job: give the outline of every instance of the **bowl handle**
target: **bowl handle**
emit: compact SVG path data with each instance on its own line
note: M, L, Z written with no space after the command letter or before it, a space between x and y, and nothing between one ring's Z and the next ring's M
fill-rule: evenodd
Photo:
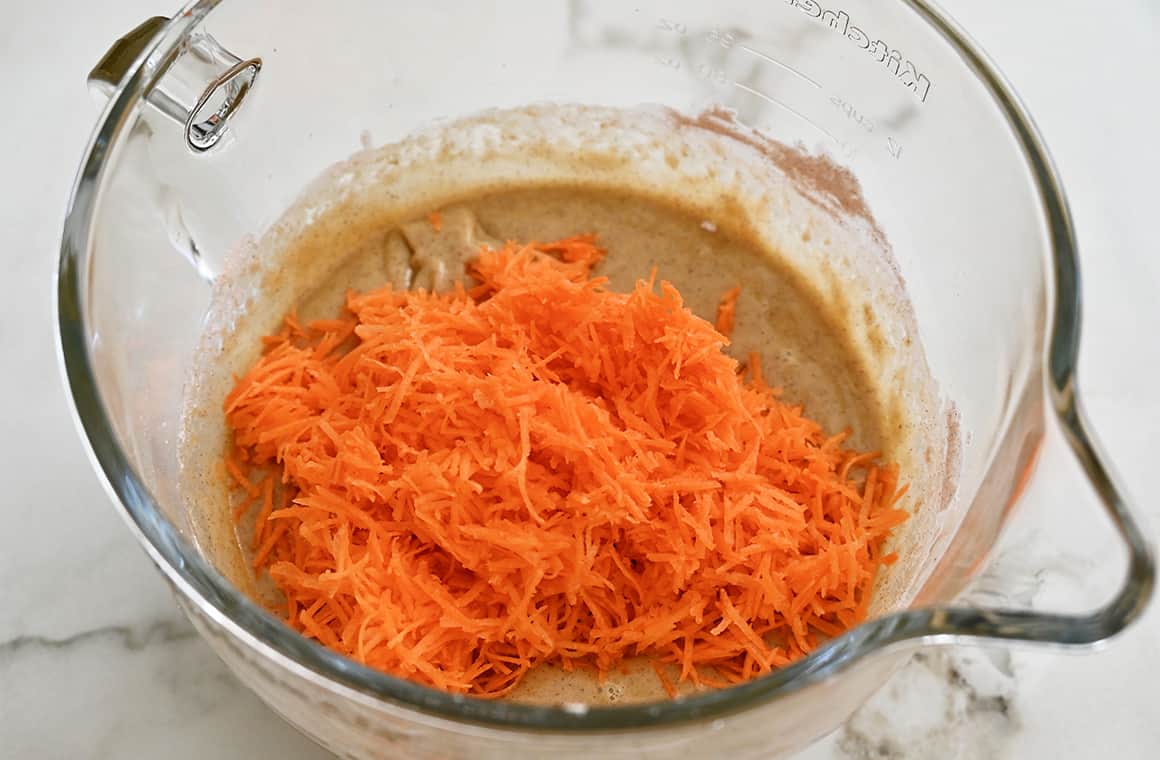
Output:
M203 31L190 35L159 85L148 94L146 101L158 111L183 126L186 145L194 152L204 152L215 146L227 132L227 125L254 86L262 67L261 58L240 59ZM89 85L106 97L111 96L142 55L152 48L171 20L165 17L155 16L144 21L113 44L87 77Z
M898 611L866 622L821 647L792 675L809 679L829 676L861 657L884 649L929 644L1019 643L1078 649L1091 648L1118 634L1141 616L1151 598L1155 581L1155 565L1153 551L1132 514L1117 481L1099 450L1070 382L1054 395L1055 409L1066 438L1129 552L1129 561L1124 580L1113 598L1098 609L1081 614L1061 614L1028 610L933 606Z
M1098 609L1082 614L1059 614L1031 611L945 607L910 610L889 615L855 629L848 645L864 650L872 643L880 645L913 641L938 643L977 640L995 640L1074 647L1091 647L1119 633L1142 615L1153 593L1156 572L1154 554L1128 504L1119 481L1102 452L1080 403L1076 379L1081 319L1080 274L1074 225L1058 173L1028 111L1004 80L951 20L924 2L906 0L915 11L958 48L964 60L993 93L1023 151L1046 213L1047 231L1051 239L1054 292L1047 360L1050 398L1061 429L1129 553L1126 575L1114 597Z
M939 608L906 612L925 619L911 621L927 629L907 637L936 642L982 639L1073 647L1090 647L1113 637L1139 618L1147 606L1154 589L1156 569L1153 550L1132 513L1118 479L1102 452L1080 403L1072 376L1063 388L1053 388L1053 403L1062 431L1128 552L1128 564L1124 579L1114 597L1098 609L1082 614L1059 614L1024 610Z

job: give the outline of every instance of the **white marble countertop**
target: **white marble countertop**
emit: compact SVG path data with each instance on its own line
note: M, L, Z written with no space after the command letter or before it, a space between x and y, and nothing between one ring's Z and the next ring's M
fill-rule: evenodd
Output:
M0 378L0 515L0 758L318 758L326 756L242 688L184 622L159 577L105 499L74 432L54 353L52 291L63 209L83 144L98 113L84 87L84 75L110 42L144 17L171 10L159 0L122 0L115 4L72 1L23 5L0 25L0 232L5 258L0 280L0 343L6 363ZM1160 403L1154 390L1160 370L1160 253L1156 232L1157 179L1160 169L1160 4L1155 0L1124 0L1110 5L1076 0L944 0L950 10L991 54L1029 104L1055 154L1073 205L1083 253L1086 323L1081 375L1093 420L1132 493L1149 494L1160 441ZM1041 651L927 650L893 679L849 724L802 755L809 760L891 758L1151 758L1160 750L1160 713L1155 676L1160 672L1160 609L1154 606L1143 621L1099 654L1076 656ZM1090 594L1106 563L1103 544L1086 542L1082 526L1036 545L1035 519L1067 527L1096 517L1095 505L1058 437L1052 435L1021 510L1036 516L999 559L1009 572L1038 567L1008 597L1041 605L1067 601L1076 585ZM1153 526L1160 525L1160 503L1144 504Z

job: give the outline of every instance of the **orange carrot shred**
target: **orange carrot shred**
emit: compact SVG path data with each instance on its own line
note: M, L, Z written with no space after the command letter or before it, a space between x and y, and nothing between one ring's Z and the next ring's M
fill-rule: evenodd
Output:
M232 519L235 524L239 523L244 515L253 507L253 501L247 497L239 500L232 509Z
M436 233L441 232L443 223L441 212L433 211L428 214L428 222Z
M679 696L679 692L665 671L664 665L660 661L653 659L651 664L662 687L671 698L675 698Z
M224 460L227 471L237 487L245 491L251 500L258 495L258 487L252 483L249 477L242 469L237 460L234 456L227 455Z
M268 519L273 510L274 479L272 475L268 475L261 486L262 496L262 506L256 517L251 544L251 548L256 548L262 543Z
M717 330L727 338L731 337L735 326L737 302L742 288L738 286L727 291L722 297L719 303L715 325Z
M256 509L253 565L284 592L287 623L303 634L372 667L440 689L489 697L508 695L539 664L593 669L599 679L637 654L648 656L666 693L677 694L676 681L710 686L739 682L783 666L865 617L876 572L898 558L882 550L893 529L904 520L897 467L848 448L764 384L759 356L749 356L750 381L724 349L736 318L737 287L723 295L715 326L689 312L675 288L653 275L628 293L610 292L592 270L605 254L592 235L484 250L470 268L476 283L444 293L383 289L349 296L339 318L300 325L293 312L223 403L232 440L223 463L245 499L238 512Z

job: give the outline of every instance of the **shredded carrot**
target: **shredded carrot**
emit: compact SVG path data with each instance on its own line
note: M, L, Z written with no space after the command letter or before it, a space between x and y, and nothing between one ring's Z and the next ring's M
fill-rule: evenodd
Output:
M436 233L441 232L443 222L441 213L437 211L433 211L428 214L428 222Z
M652 659L651 664L659 682L669 697L674 698L679 697L679 691L665 672L665 667L658 659Z
M482 250L471 271L478 284L439 294L383 289L349 296L342 317L302 326L291 316L224 402L232 439L226 462L237 488L258 512L254 563L284 592L289 626L374 668L450 691L494 698L508 693L538 664L594 668L600 678L632 656L651 656L665 690L676 693L664 668L695 684L737 683L781 667L864 618L875 573L895 556L883 556L883 542L903 519L897 470L869 454L852 451L764 384L756 356L749 359L753 379L746 383L736 361L723 352L737 291L726 294L718 329L686 309L676 288L654 277L625 294L611 292L590 271L603 254L592 236Z
M715 327L725 338L731 338L735 326L737 302L741 291L741 287L735 287L724 293L719 303Z

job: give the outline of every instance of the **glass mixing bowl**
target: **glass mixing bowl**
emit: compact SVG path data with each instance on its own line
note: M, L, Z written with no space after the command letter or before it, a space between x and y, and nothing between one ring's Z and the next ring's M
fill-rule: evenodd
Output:
M302 4L201 0L168 19L151 19L118 43L92 74L110 98L79 171L64 230L58 284L60 344L79 424L111 495L194 624L239 677L292 724L346 757L505 757L521 751L540 756L769 756L794 750L836 727L920 644L997 640L1086 647L1104 641L1138 617L1153 590L1153 556L1084 420L1074 379L1081 316L1075 238L1059 181L1029 117L991 65L946 16L920 0L733 2L579 0L478 5L356 1ZM738 120L784 143L820 148L853 171L889 240L913 307L931 374L958 409L961 450L957 484L948 491L928 558L914 567L898 603L781 671L742 685L661 703L605 707L535 706L449 695L367 669L292 632L227 581L201 551L176 484L182 394L210 300L211 284L239 242L266 230L312 178L368 141L388 143L438 121L493 108L544 102L629 106L652 102L690 114L715 104L734 110ZM953 606L954 597L985 562L1032 463L1044 430L1045 408L1050 408L1127 550L1123 583L1098 610L1065 614Z

